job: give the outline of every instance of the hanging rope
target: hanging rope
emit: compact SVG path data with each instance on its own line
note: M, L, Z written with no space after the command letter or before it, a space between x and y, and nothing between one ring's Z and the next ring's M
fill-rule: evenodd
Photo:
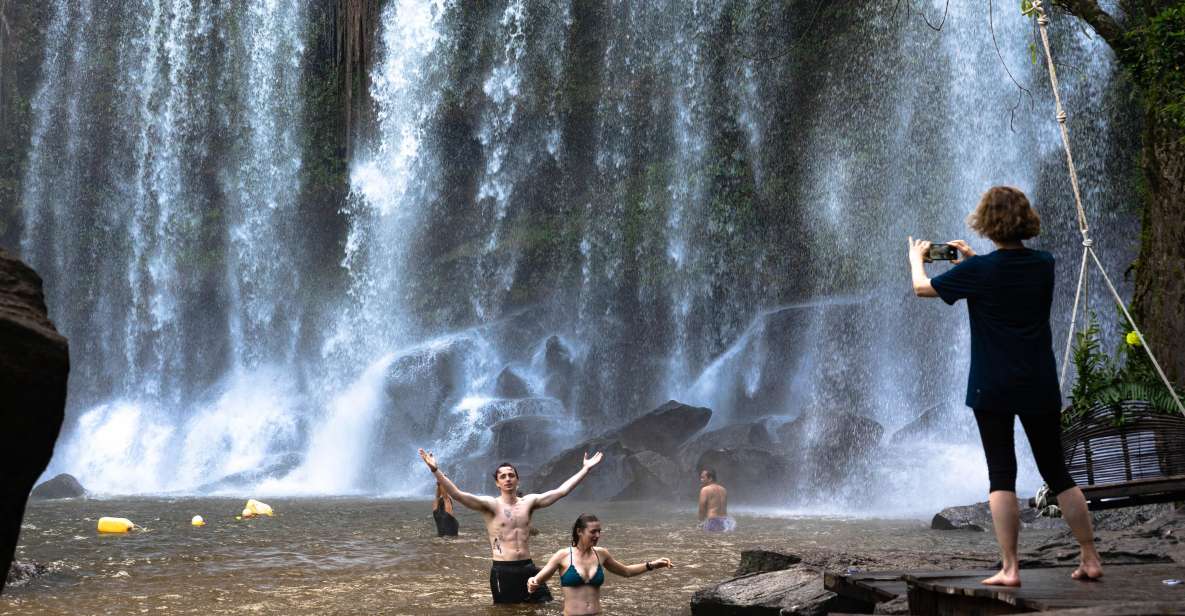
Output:
M1067 115L1062 105L1056 72L1052 57L1048 33L1049 18L1043 5L1043 0L1031 0L1029 8L1022 13L1026 15L1036 14L1055 103L1056 115L1064 148L1077 214L1079 229L1082 236L1083 256L1073 309L1060 380L1060 385L1064 386L1067 365L1075 329L1079 304L1087 281L1086 268L1088 254L1099 269L1108 288L1139 340L1161 380L1168 389L1180 412L1185 416L1185 406L1168 379L1144 337L1114 286L1093 249L1081 196L1076 169L1073 159L1066 123Z
M1084 283L1086 279L1088 256L1085 248L1082 255L1079 277L1075 294L1069 329L1069 334L1067 337L1059 381L1059 387L1064 388L1071 349L1072 347L1073 335L1076 330L1076 320L1081 297L1083 296Z

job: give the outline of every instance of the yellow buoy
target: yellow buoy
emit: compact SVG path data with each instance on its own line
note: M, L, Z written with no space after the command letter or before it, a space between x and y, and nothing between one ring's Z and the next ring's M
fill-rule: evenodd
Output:
M245 507L242 513L242 517L247 518L258 516L265 516L272 517L274 514L272 507L254 499L249 499L246 503Z
M206 525L205 524L204 520L201 515L195 515L191 521L192 526L198 527Z
M103 517L98 520L97 529L99 533L126 533L134 528L135 525L129 520L125 518Z

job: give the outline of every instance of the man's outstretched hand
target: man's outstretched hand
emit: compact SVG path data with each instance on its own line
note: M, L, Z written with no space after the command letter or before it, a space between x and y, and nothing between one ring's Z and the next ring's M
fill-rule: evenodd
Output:
M422 447L418 451L419 455L429 468L431 472L435 473L438 469L438 465L435 458L431 452L426 452Z
M590 469L600 463L603 457L603 452L598 452L590 457L587 452L585 452L583 462L583 469Z

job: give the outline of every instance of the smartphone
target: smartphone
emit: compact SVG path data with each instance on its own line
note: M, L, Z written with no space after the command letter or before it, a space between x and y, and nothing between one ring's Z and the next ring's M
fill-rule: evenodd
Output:
M933 243L930 246L926 256L926 261L934 261L945 260L952 261L958 259L959 253L956 247L950 244L942 243Z

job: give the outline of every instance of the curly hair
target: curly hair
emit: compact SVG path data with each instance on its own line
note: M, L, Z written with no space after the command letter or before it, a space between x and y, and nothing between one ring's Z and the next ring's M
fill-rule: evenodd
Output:
M976 208L967 218L967 225L975 232L996 242L1007 242L1024 240L1037 236L1040 232L1040 218L1023 192L1016 188L1005 186L995 186L985 192Z

